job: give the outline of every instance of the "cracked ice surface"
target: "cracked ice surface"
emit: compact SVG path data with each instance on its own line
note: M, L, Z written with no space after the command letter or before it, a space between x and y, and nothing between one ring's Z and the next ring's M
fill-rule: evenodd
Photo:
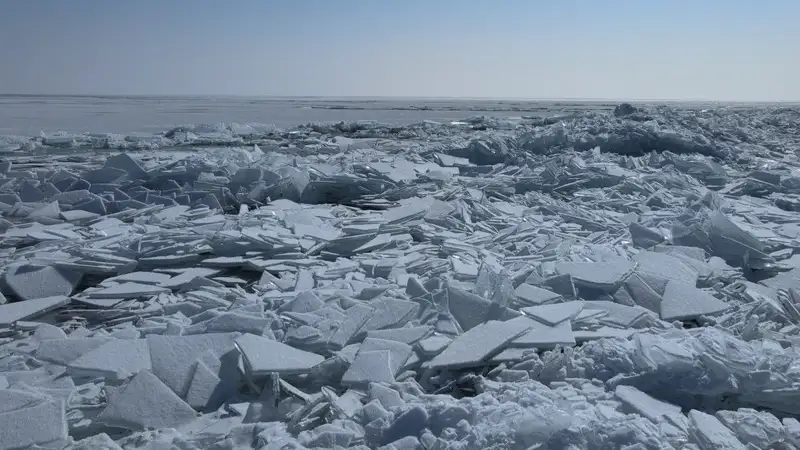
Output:
M180 127L152 137L77 135L3 138L0 182L0 449L301 449L697 449L798 448L800 440L800 255L800 112L789 108L696 110L621 106L611 114L588 112L560 118L471 118L457 123L392 126L369 122L307 125L287 130L240 125Z

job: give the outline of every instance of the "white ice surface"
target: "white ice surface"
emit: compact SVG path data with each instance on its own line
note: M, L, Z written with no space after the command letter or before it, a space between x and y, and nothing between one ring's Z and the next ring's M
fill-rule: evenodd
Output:
M158 135L46 134L0 141L0 450L29 448L66 449L495 449L792 449L800 446L800 374L800 261L800 167L797 111L791 108L620 107L607 114L581 112L557 119L472 117L457 123L425 122L409 126L365 122L319 123L284 130L254 125L188 125Z

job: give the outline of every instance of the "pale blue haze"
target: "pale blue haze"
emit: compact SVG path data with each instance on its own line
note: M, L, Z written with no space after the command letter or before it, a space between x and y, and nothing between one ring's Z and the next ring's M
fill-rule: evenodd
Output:
M756 101L800 101L800 2L793 0L491 0L73 0L0 0L0 93L154 95L380 96L446 97L656 99Z

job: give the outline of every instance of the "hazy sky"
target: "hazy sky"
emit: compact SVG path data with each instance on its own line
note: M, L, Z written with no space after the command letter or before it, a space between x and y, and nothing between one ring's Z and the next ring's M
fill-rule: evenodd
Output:
M800 100L800 0L221 0L0 0L0 93L372 96L756 100Z

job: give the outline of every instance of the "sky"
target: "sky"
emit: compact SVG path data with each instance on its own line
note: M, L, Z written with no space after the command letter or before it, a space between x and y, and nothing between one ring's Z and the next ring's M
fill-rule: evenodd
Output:
M0 0L0 93L119 95L206 95L520 98L541 99L611 99L757 101L800 101L800 2L794 0L219 0Z

